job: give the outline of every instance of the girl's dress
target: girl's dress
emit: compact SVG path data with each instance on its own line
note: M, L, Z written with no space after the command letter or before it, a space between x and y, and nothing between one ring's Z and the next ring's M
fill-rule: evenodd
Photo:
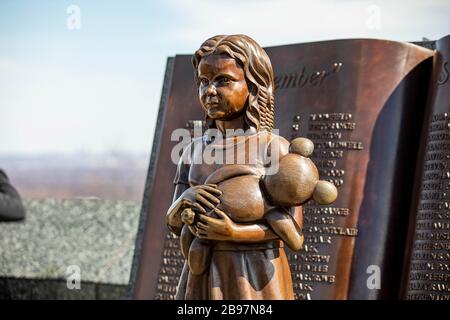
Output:
M186 259L177 289L176 299L228 300L233 299L249 300L264 299L277 299L288 300L293 298L292 280L288 261L282 240L270 240L257 243L241 243L225 241L211 241L211 258L209 266L206 272L200 275L195 275L190 272ZM194 140L184 152L178 165L174 183L189 186L202 185L211 173L223 166L244 161L246 165L252 166L261 175L265 174L268 169L268 161L284 156L288 151L289 142L281 137L265 131L248 135L228 138L220 141L210 142L207 136ZM207 156L214 158L212 162Z

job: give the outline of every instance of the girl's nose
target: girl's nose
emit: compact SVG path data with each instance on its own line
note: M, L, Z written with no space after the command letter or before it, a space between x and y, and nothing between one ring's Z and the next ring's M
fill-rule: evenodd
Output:
M215 95L217 94L216 89L216 87L212 84L211 84L207 87L206 94L209 95Z

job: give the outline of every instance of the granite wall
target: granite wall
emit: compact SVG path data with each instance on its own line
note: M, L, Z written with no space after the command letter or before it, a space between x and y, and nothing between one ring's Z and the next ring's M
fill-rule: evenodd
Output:
M0 223L0 299L125 299L130 275L141 204L133 201L115 201L92 199L78 199L62 200L47 199L43 200L23 200L27 211L27 219L21 222ZM78 275L80 280L79 290L77 284Z

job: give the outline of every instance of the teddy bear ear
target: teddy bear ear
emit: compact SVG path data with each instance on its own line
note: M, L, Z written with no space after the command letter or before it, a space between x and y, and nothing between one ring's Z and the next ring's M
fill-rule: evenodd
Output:
M312 141L306 138L297 138L293 140L292 140L289 147L289 152L298 154L304 157L308 157L313 153L314 149L314 145Z
M337 199L338 193L337 189L334 184L331 183L327 181L321 180L319 180L316 185L315 189L313 193L313 199L319 204L323 205L327 205L332 203Z

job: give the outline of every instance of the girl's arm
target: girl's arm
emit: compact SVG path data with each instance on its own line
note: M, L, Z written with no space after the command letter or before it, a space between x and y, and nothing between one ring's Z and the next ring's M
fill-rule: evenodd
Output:
M291 249L296 251L301 249L303 244L303 236L300 228L294 218L288 211L282 208L274 208L266 214L266 223L243 224L233 222L230 217L216 207L215 212L220 218L214 218L203 215L199 215L200 221L194 229L194 233L198 238L203 239L223 241L244 242L260 242L268 240L279 239L283 240Z
M184 209L181 201L177 201L185 190L189 188L189 186L184 184L176 184L172 204L168 211L166 215L166 223L169 229L177 235L180 236L182 227L181 214L182 210Z
M270 210L265 216L267 223L274 231L286 244L292 251L297 251L303 248L304 237L301 228L301 207L295 208L298 210L293 211L294 207L290 209L294 212L290 212L286 209L277 207Z
M218 190L216 185L212 184L201 185L190 187L184 184L177 184L175 189L173 202L166 215L166 223L171 231L178 235L180 235L183 224L182 215L183 210L187 208L196 208L201 213L206 213L205 208L213 208L221 202L217 197L223 193L219 190Z
M214 208L214 211L220 218L214 218L204 215L198 215L200 221L195 225L192 226L191 230L193 231L194 235L201 239L224 241L243 242L260 242L266 240L271 240L280 238L265 224L261 223L250 224L234 223L229 216L219 209Z

